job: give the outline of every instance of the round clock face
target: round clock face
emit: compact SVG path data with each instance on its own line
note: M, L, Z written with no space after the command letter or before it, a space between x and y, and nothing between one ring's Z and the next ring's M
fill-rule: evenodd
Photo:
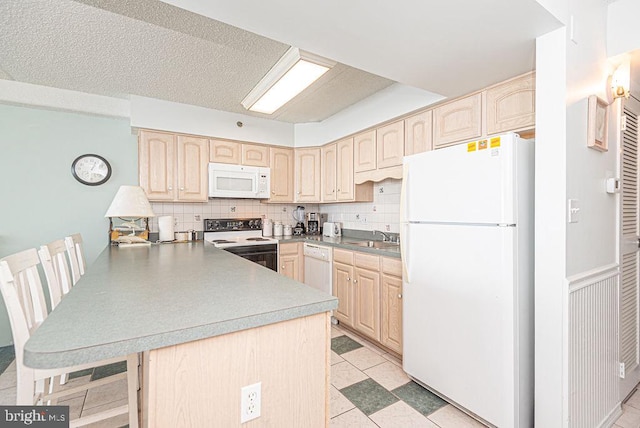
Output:
M81 183L94 186L103 184L111 177L111 167L108 161L99 155L91 154L86 154L80 156L73 161L71 168L73 176Z

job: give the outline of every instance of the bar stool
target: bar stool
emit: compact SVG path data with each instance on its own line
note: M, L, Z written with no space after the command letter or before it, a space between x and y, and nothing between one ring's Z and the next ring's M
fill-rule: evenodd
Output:
M50 299L51 311L57 306L63 296L69 292L73 284L72 285L67 258L67 247L64 240L60 239L41 246L38 254L41 261L47 282Z
M17 375L17 405L55 404L59 398L126 378L128 386L128 404L71 421L71 426L82 426L122 414L129 413L129 427L138 428L138 407L137 400L139 359L137 354L75 366L53 369L35 369L25 366L23 362L24 346L31 334L43 322L47 315L41 280L38 270L39 261L36 249L30 249L0 259L0 290L8 312L15 348ZM49 378L54 378L66 373L84 370L118 362L127 361L127 373L121 373L64 390L55 391L60 388L55 381L51 382Z
M81 234L77 233L64 238L67 249L71 267L73 282L73 286L77 283L81 276L85 274L86 263L84 255L84 247Z

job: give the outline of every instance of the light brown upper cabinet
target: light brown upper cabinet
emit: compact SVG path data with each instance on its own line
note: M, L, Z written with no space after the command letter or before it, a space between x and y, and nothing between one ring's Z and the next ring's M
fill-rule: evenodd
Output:
M269 155L269 147L267 146L250 144L242 143L242 149L241 164L243 165L263 167L268 167L270 162Z
M354 141L352 137L336 142L337 159L336 168L336 189L338 201L351 201L355 200L364 201L373 201L372 184L362 186L358 186L357 193L354 181ZM366 188L371 186L371 189ZM370 190L370 195L367 194Z
M402 165L402 161L404 154L404 121L401 120L376 129L376 137L377 169L380 169L389 167Z
M296 202L321 202L321 196L320 186L321 178L321 150L319 146L312 148L305 148L295 149L295 187L296 191L295 198Z
M270 186L270 197L269 202L286 202L290 203L294 202L294 150L289 148L275 147L270 147L270 167L271 171Z
M139 135L139 179L140 185L146 192L149 200L155 201L207 202L207 168L209 152L209 139L168 133L142 130Z
M209 156L210 162L233 164L239 164L241 159L241 148L242 144L240 142L216 139L210 139L210 154Z
M529 73L529 74L510 80L490 88L486 92L486 110L487 134L491 135L508 131L514 131L533 128L535 125L535 73Z
M478 93L440 106L433 110L434 119L433 140L433 144L434 148L442 147L457 142L477 138L482 135L481 123L482 119L481 110L481 105L482 95Z
M362 172L374 170L377 168L376 139L376 130L371 130L354 136L354 172Z
M337 143L325 145L321 149L321 168L322 166L321 182L322 202L335 202L337 199L337 187L336 183L337 165Z
M414 115L406 119L405 120L405 131L404 152L405 156L424 152L432 149L432 119L433 115L431 110Z

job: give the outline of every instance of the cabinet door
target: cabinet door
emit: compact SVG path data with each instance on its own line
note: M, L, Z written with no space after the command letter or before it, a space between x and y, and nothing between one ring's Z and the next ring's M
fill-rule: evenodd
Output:
M271 175L270 182L271 192L269 202L294 202L294 149L270 147L270 163Z
M178 178L177 182L178 188L177 199L183 201L195 201L206 202L208 195L208 175L207 170L209 150L209 139L180 135L177 138L177 174Z
M376 150L376 130L369 131L359 134L354 137L354 172L361 172L375 170L377 157Z
M321 159L322 177L321 181L322 199L323 202L329 202L336 201L337 197L336 190L336 180L337 158L337 151L336 144L329 144L321 148Z
M279 273L292 279L298 280L299 264L299 260L297 255L284 255L280 257L279 264Z
M296 175L296 201L301 202L320 202L321 199L320 188L321 173L320 168L321 164L320 159L321 155L320 148L295 149L296 163L295 161Z
M241 156L241 143L233 141L210 139L210 154L209 156L210 162L234 164L240 164Z
M402 279L398 277L383 274L381 288L382 309L381 318L381 343L390 349L400 354L402 353Z
M242 151L241 164L243 165L263 167L269 167L269 147L260 145L246 144L242 143Z
M436 108L433 112L434 116L433 142L434 148L442 147L450 143L481 137L481 94L475 94L446 104Z
M432 146L432 111L430 110L405 119L405 156L420 153L431 150Z
M377 271L371 271L356 267L355 272L354 286L355 292L355 301L356 305L354 313L354 323L353 327L358 331L380 342L380 280L381 274Z
M535 79L534 74L528 74L491 88L486 91L486 110L487 134L494 134L501 133L506 131L533 128L535 124Z
M353 279L354 268L350 265L334 262L333 267L333 295L338 298L338 308L334 311L334 315L340 322L353 327L354 298Z
M139 135L138 159L139 173L139 184L145 191L149 200L154 201L173 200L176 194L175 191L175 138L173 134L167 133L142 130Z
M377 168L380 169L388 167L402 165L402 159L404 155L404 121L399 121L387 125L376 130L376 141L377 163Z
M355 199L354 162L353 138L342 140L337 143L337 177L336 181L337 193L337 201L351 201Z

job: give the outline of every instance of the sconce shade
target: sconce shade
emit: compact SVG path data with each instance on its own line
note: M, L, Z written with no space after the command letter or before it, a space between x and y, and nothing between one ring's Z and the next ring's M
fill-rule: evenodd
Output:
M620 64L609 78L608 86L607 90L609 91L608 96L611 101L617 98L626 97L624 98L629 98L630 84L630 62L627 60Z
M138 186L134 186L123 185L119 189L105 215L105 217L138 218L151 217L155 217L150 204L143 189Z

